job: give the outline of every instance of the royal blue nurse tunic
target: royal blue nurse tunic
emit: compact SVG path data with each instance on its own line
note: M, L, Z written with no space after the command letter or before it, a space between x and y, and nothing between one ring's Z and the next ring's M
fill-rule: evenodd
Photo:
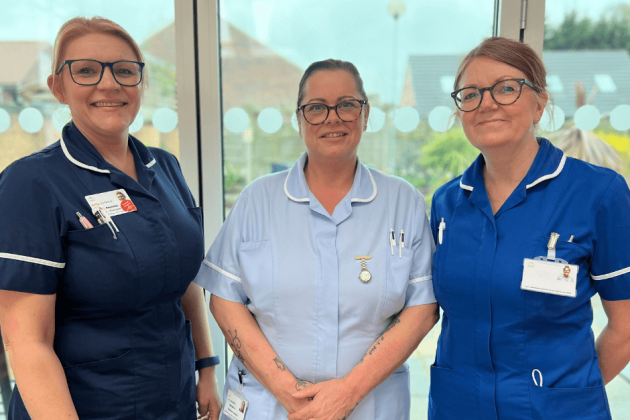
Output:
M185 320L180 300L194 277L203 258L203 246L200 209L196 207L175 157L161 149L148 148L130 135L129 146L134 156L138 178L137 182L108 163L71 122L64 128L61 140L38 152L14 162L0 176L0 219L4 225L0 232L0 289L39 294L56 294L54 349L63 366L72 398L80 419L153 420L195 419L195 392L194 353L189 322ZM84 197L123 188L138 210L112 217L119 229L116 241L107 225L98 225ZM13 393L8 418L18 420L30 419L16 386ZM94 229L84 229L79 222L76 211L89 219Z
M539 139L540 149L527 175L499 210L494 215L484 185L482 155L459 177L440 188L434 195L431 213L431 225L437 244L434 260L433 278L436 297L444 313L435 364L431 369L429 416L432 420L468 419L489 420L496 419L525 420L578 419L582 420L611 419L591 328L593 314L590 299L597 292L605 300L630 299L630 194L625 180L613 171L567 157L547 140ZM560 234L555 256L579 267L576 298L521 290L523 259L547 255L547 243L552 232ZM441 219L446 223L439 242Z
M434 248L423 197L413 186L399 178L385 175L358 163L351 190L330 215L310 191L303 174L308 154L304 154L291 170L260 178L242 192L207 255L195 281L216 296L247 305L272 348L296 377L315 383L345 376L359 361L377 338L401 310L410 306L434 303L431 276L431 257ZM409 420L410 398L408 365L404 365L365 397L347 420ZM229 389L239 389L238 371L245 372L242 393L249 403L244 420L283 420L289 414L272 394L248 372L247 366L234 357L227 374L224 401ZM366 284L359 279L363 263L355 257L370 255L365 264L372 277ZM405 247L400 249L400 231L405 233ZM391 229L395 232L395 245L389 241Z

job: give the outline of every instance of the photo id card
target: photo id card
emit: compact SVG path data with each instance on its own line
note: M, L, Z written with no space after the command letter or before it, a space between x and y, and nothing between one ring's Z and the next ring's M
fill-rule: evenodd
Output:
M237 391L229 390L228 393L227 400L223 409L223 413L231 420L243 420L248 406L248 401L239 393Z
M93 209L100 206L106 210L107 214L111 217L138 210L124 189L120 189L102 193L86 196L85 198L88 203Z
M570 264L565 264L556 262L530 259L525 258L524 261L521 289L524 290L570 297L576 297L576 282L579 266Z

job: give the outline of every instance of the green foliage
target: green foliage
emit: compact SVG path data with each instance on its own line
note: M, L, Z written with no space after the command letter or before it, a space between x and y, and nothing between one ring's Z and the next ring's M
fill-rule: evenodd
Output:
M224 187L225 191L232 191L235 187L240 191L243 187L245 185L245 181L244 177L240 175L235 167L230 162L224 161Z
M630 25L626 17L623 13L616 14L611 18L602 17L599 21L593 22L590 18L585 17L579 20L575 11L565 15L565 19L559 27L553 28L546 26L544 48L546 50L576 50L591 49L595 50L610 49L625 49L630 51Z
M176 70L174 64L149 57L147 57L147 66L150 77L149 82L151 89L157 91L160 97L167 98L174 98L176 95Z

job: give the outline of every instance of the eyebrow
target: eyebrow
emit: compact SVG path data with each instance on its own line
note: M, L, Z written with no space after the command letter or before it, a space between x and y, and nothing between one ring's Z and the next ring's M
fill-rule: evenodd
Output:
M491 86L497 83L498 82L505 80L514 79L520 79L520 77L515 77L512 75L503 75L494 79L494 80ZM477 87L477 85L473 84L469 85L467 85L462 88L471 87Z
M307 104L312 102L314 101L318 103L326 103L326 100L322 98L311 98L307 103ZM346 98L356 99L358 99L353 96L349 95L345 95L337 98L337 102L341 101Z

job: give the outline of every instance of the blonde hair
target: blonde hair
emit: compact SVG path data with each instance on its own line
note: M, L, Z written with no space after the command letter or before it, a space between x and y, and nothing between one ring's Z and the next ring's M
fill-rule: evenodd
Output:
M58 33L54 43L51 73L54 81L67 49L68 44L72 41L82 36L89 34L106 34L118 37L127 43L134 53L138 61L144 62L144 57L138 45L128 32L118 24L108 19L98 16L90 18L79 16L69 20L63 24ZM143 74L143 89L148 85L148 75L145 70Z

